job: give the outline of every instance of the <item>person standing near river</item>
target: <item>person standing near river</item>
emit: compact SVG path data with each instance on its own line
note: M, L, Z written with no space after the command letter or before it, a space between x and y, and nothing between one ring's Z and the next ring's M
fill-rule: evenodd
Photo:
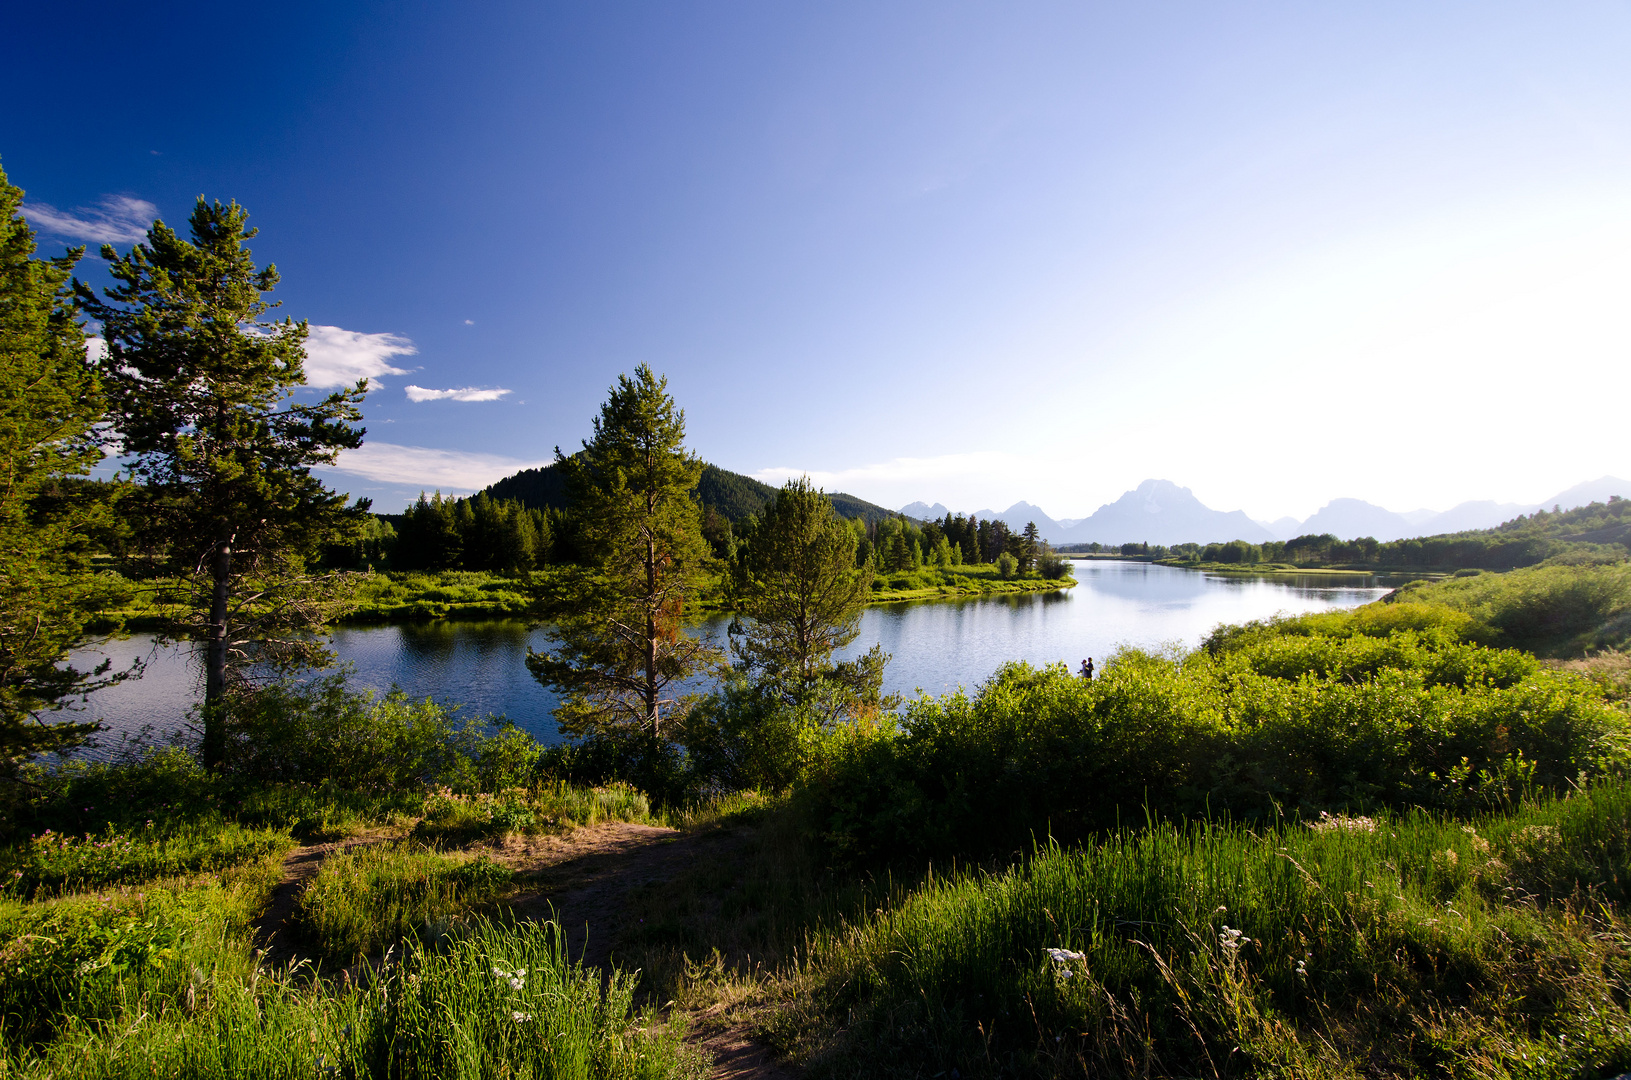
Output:
M1083 660L1080 670L1080 674L1083 679L1089 681L1093 680L1094 670L1094 665L1092 657Z

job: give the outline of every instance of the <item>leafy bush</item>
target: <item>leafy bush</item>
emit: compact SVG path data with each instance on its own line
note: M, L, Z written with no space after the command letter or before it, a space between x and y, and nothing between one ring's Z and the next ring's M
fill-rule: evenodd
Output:
M282 682L259 688L235 705L227 769L238 776L261 783L331 783L353 789L410 787L423 783L448 783L462 790L492 790L527 782L542 750L531 737L508 723L476 718L456 725L454 709L429 700L414 703L398 690L378 698L370 691L351 691L342 672L304 683Z
M996 563L999 576L1004 580L1012 580L1018 575L1019 563L1016 557L1008 552L1004 551L997 556Z
M1563 559L1500 574L1485 574L1407 586L1396 594L1398 599L1452 609L1490 628L1503 643L1578 655L1583 648L1616 647L1631 639L1631 564Z
M1072 677L1064 666L1006 665L971 698L961 693L911 702L899 728L884 727L834 740L799 794L814 826L837 860L983 854L1023 847L1035 836L1075 840L1145 813L1261 820L1289 813L1418 806L1460 811L1506 802L1531 789L1564 790L1584 777L1619 773L1626 761L1631 722L1585 680L1542 669L1532 656L1458 641L1442 630L1392 632L1383 637L1292 634L1245 636L1217 652L1158 656L1124 649L1092 683Z

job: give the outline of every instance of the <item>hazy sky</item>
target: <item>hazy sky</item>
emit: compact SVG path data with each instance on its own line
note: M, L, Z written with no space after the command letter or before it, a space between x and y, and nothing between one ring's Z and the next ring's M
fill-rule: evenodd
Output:
M644 360L667 377L703 458L774 481L793 471L893 507L918 498L970 509L1029 500L1056 516L1082 516L1148 476L1186 484L1207 504L1272 519L1350 495L1402 510L1482 498L1529 502L1600 474L1631 475L1625 411L1631 371L1631 14L1626 3L1106 4L945 3L329 4L28 6L7 17L12 44L0 73L0 163L22 188L46 250L89 239L127 246L154 215L181 226L197 194L239 200L262 230L253 250L282 271L282 312L311 322L313 382L372 374L367 444L334 480L390 511L422 487L464 492L579 443L614 377Z

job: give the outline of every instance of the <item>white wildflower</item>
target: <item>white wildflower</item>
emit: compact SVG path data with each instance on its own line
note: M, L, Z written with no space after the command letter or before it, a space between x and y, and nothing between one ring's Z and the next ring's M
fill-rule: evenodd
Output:
M518 1024L523 1023L530 1022L533 1018L531 1013L519 1011L512 1011L511 1015L514 1022Z
M1054 962L1062 965L1072 961L1079 961L1087 959L1083 953L1061 948L1048 948L1044 950Z
M1233 950L1250 943L1252 939L1244 936L1240 930L1234 929L1225 924L1219 936L1219 943L1222 947Z

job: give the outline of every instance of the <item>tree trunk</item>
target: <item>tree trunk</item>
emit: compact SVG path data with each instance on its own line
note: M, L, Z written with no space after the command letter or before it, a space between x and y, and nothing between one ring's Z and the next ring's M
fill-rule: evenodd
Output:
M226 738L226 705L227 627L229 590L234 538L230 537L219 542L212 564L213 587L209 622L207 628L205 698L203 712L204 727L202 751L203 765L211 770L218 769L224 759Z

